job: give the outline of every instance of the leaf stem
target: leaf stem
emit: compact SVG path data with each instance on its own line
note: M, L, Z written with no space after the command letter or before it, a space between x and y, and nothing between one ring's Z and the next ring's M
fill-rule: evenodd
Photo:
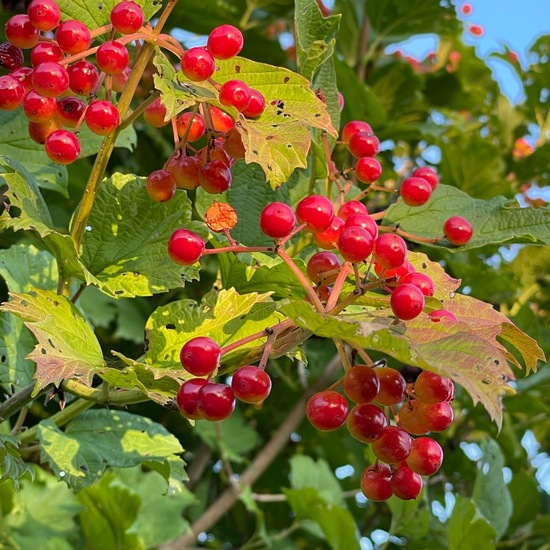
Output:
M119 125L118 130L121 131L131 125L160 95L160 91L155 91L123 120Z

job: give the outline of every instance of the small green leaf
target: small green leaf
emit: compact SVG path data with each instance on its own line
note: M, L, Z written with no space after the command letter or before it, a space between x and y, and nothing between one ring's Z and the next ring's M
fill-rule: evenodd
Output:
M145 417L121 411L101 410L90 410L83 413L67 425L64 433L50 419L43 421L38 425L37 437L41 445L41 459L49 464L56 476L77 491L96 482L108 466L126 468L146 464L159 466L164 478L172 485L178 485L185 479L183 469L176 474L176 479L172 482L172 463L183 465L183 461L178 456L183 450L178 440L162 426Z
M184 191L179 191L171 201L160 203L151 201L145 190L145 178L117 173L101 183L88 223L88 230L84 233L82 259L87 268L95 277L101 290L114 297L148 296L181 287L184 282L198 278L198 268L193 266L179 266L169 259L167 252L167 243L174 230L183 226L202 233L198 225L190 222L191 206Z
M36 289L27 294L12 294L12 300L3 304L1 308L18 316L32 332L38 341L34 351L27 357L36 363L36 381L35 392L51 383L58 385L64 379L75 378L90 386L94 373L104 365L102 350L92 329L75 306L68 299L53 292Z
M31 466L25 463L18 451L19 441L16 436L0 435L0 483L11 478L13 482L15 489L19 489L19 479L28 473L30 478L34 480L34 471Z
M514 473L508 488L513 505L513 512L509 523L514 526L520 526L528 523L535 519L540 512L541 508L541 493L538 488L538 483L532 475L522 471Z
M396 535L400 535L412 540L419 540L426 536L430 528L430 510L422 496L420 496L415 500L404 501L394 496L388 500L388 506L392 512L391 527L390 531Z
M34 349L35 341L31 332L26 327L21 319L2 311L0 314L0 384L10 393L23 388L31 382L35 369L35 364L26 357Z
M476 199L453 187L439 185L425 205L418 207L409 207L401 200L390 207L383 221L385 225L399 224L400 228L407 232L422 238L433 238L443 236L443 225L448 218L458 213L473 225L473 238L466 244L458 248L451 248L451 250L465 250L491 244L529 243L550 244L550 207L520 207L516 201L510 201L500 196L487 200ZM408 239L414 241L414 236Z
M496 541L496 534L494 528L480 515L472 501L462 497L458 496L448 526L448 546L449 550L494 550Z

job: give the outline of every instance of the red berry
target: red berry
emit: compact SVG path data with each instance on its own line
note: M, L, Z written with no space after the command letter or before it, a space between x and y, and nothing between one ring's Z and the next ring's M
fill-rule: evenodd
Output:
M207 383L200 388L198 392L197 409L204 419L211 421L219 421L229 417L235 408L235 397L231 388L224 384L219 384Z
M170 157L164 168L173 174L178 188L191 190L196 188L200 185L198 177L199 165L199 159L195 156L184 156L181 154Z
M296 220L294 213L291 207L284 203L278 202L274 202L267 205L262 211L260 215L260 226L263 233L269 237L276 239L284 238L291 233L295 226Z
M424 294L418 287L411 284L400 284L392 293L390 299L390 306L395 316L402 320L410 320L416 317L421 313L425 303Z
M9 42L5 42L0 44L0 67L10 70L17 69L23 65L24 61L24 55L21 47L15 46Z
M343 378L343 389L345 393L350 399L356 403L369 403L374 400L380 388L380 381L373 368L366 365L357 365L347 370Z
M9 75L19 81L25 87L25 92L29 92L33 88L32 79L33 70L29 67L20 67L20 68L12 70Z
M250 103L251 95L249 86L243 81L234 79L226 82L221 86L219 93L219 99L222 104L226 106L231 106L235 108L239 111L243 111L248 105Z
M33 26L42 31L51 31L57 27L60 21L61 15L60 9L54 0L32 0L27 9L27 14Z
M10 75L0 76L0 110L15 110L23 103L25 95L25 89L22 83L18 80Z
M158 202L165 202L171 199L174 195L176 191L176 181L174 175L170 172L166 170L156 170L148 176L146 184L146 191L151 200Z
M425 403L435 404L444 401L448 401L454 392L454 386L452 380L429 371L423 371L418 377L415 382L414 389L417 399Z
M315 233L326 230L330 225L334 216L334 211L332 203L329 199L321 195L311 195L301 200L296 208L296 216L300 224L305 223L308 231Z
M385 269L382 265L375 261L375 272L378 276L382 278L389 279L395 278L399 280L408 274L416 271L413 265L409 263L406 259L403 264L396 269Z
M387 406L392 406L398 404L404 397L406 389L406 382L403 376L395 369L388 367L381 367L373 369L380 380L380 388L375 400L381 404Z
M405 460L411 452L412 439L408 433L403 429L395 426L389 426L379 438L372 443L372 451L379 460L386 463L399 463Z
M215 64L214 59L207 49L200 47L195 47L186 51L181 58L181 69L184 75L191 81L205 81L213 75L215 68Z
M391 488L395 496L402 500L412 500L417 498L422 488L422 480L421 476L412 470L408 465L404 464L399 467L393 474L390 483Z
M354 263L365 261L371 254L373 250L373 245L374 241L372 235L365 229L359 226L353 226L349 227L345 227L340 236L338 242L338 249L343 258L347 261Z
M48 136L54 132L54 131L59 130L59 125L55 119L45 122L41 123L33 122L29 122L28 129L28 133L30 138L37 143L44 145Z
M198 177L200 185L205 191L211 194L218 194L223 192L230 188L232 180L232 175L230 170L224 162L217 160L213 160L200 167L198 174Z
M370 466L363 471L361 478L361 490L365 497L371 501L376 502L381 502L389 499L394 494L390 484L391 476L391 469L387 464L379 463L375 466Z
M88 95L95 87L99 77L99 72L95 65L86 60L81 60L71 65L66 69L69 76L69 88L75 93L81 95Z
M467 15L471 14L472 10L472 5L468 3L464 4L460 7L462 14L467 16Z
M445 235L451 244L458 246L465 244L470 241L473 234L473 229L471 224L465 219L459 216L453 216L446 221L443 229Z
M428 431L435 432L440 432L444 431L452 424L454 417L453 409L449 403L445 401L433 404L421 402L418 403L417 416L421 424L425 426Z
M113 132L120 123L120 115L117 108L111 103L105 100L97 100L91 102L86 109L85 118L86 123L89 129L96 134L101 135L107 135Z
M271 390L271 380L268 374L261 368L254 366L243 366L236 371L233 376L231 382L231 386L236 397L240 400L244 402L253 404L260 403L266 399Z
M341 139L344 144L348 144L352 136L359 132L365 132L371 134L373 133L371 126L367 123L363 121L351 121L346 124L343 128L341 132Z
M69 87L69 77L65 68L58 63L52 62L45 62L34 68L32 75L32 81L34 89L43 96L50 97L58 97L67 91Z
M165 120L166 115L167 111L165 106L162 103L160 98L156 98L145 110L143 113L143 117L148 124L153 127L158 128L162 127L168 124L169 120Z
M347 428L351 435L358 440L365 443L370 443L378 439L386 430L388 422L386 415L378 406L368 403L360 403L353 407L348 416L347 421Z
M429 167L418 167L412 172L412 176L421 178L425 180L429 183L433 191L438 186L439 180L437 173L433 169Z
M358 159L355 168L355 172L357 179L363 183L372 183L378 179L379 179L382 173L382 168L379 162L375 158L369 157L362 157Z
M128 64L129 58L129 54L126 46L119 42L114 40L109 40L100 45L96 53L96 58L99 69L105 73L111 75L116 75L122 73Z
M200 236L184 228L175 230L170 239L168 245L168 254L174 262L180 265L191 265L198 261L202 254L205 247L205 242Z
M176 398L177 405L182 415L191 420L198 420L203 418L197 407L198 397L198 393L201 387L208 383L206 379L196 378L185 381L179 388Z
M55 98L50 98L42 96L32 89L25 95L23 102L23 109L27 118L33 122L46 122L54 118L57 111L57 102ZM2 89L1 82L0 84L0 90ZM18 85L23 87L18 81ZM2 78L6 77L0 77L0 83ZM0 101L0 108L1 106L1 99Z
M242 110L242 114L247 118L256 118L260 116L264 111L266 106L265 97L258 91L250 87L250 100L246 108Z
M426 476L435 474L439 469L442 463L443 457L443 451L440 445L434 440L428 437L420 437L413 440L410 453L406 460L407 464L412 470L418 474Z
M315 253L310 259L307 264L307 276L316 284L321 284L328 285L332 283L336 280L339 271L341 267L341 261L334 253L326 251Z
M196 152L197 157L201 166L206 163L215 160L220 161L229 168L235 163L225 150L221 141L216 139L213 143L210 143Z
M479 37L483 36L484 32L484 28L480 25L475 24L471 24L468 28L469 32L474 36Z
M443 318L447 319L451 322L459 322L459 319L452 313L446 310L441 309L443 310L437 310L429 313L430 318L434 322L440 322Z
M211 105L211 116L212 120L213 128L216 132L225 133L229 132L234 126L234 120L232 116L218 108Z
M344 228L344 222L339 216L334 216L330 226L325 230L321 232L313 234L314 239L318 246L328 250L336 248L338 240Z
M244 42L243 36L239 29L227 24L216 27L213 29L208 38L207 44L207 48L214 58L222 60L231 58L237 55L242 49Z
M142 8L134 2L130 1L124 1L115 5L111 11L110 18L112 24L115 30L124 35L135 33L143 26L144 20L144 16Z
M72 55L80 53L88 49L91 43L91 36L90 31L85 24L77 20L68 20L60 23L56 30L55 39L64 52Z
M373 218L369 214L365 213L364 214L358 213L360 214L353 214L348 217L345 222L345 227L361 227L367 231L371 236L375 240L378 236L378 226Z
M205 131L205 125L203 117L199 113L185 112L178 117L177 122L177 131L180 138L183 138L187 134L187 141L192 142L196 141L204 135ZM186 131L190 124L189 132Z
M423 273L416 272L412 272L407 274L399 279L399 284L411 284L415 286L420 289L425 296L433 296L435 291L434 286L433 280L427 275Z
M208 337L200 336L191 339L184 344L180 352L180 361L184 369L191 374L195 376L210 376L219 366L221 355L221 351L219 346L215 341Z
M399 420L401 427L411 434L418 435L424 435L428 431L420 422L417 415L418 401L416 400L407 400L400 409L399 414Z
M123 70L123 71L119 73L112 76L112 88L114 92L120 93L124 90L128 81L131 72L131 68L127 65Z
M338 211L338 216L345 222L349 216L353 214L368 214L367 207L362 203L358 201L354 200L349 200L342 205Z
M306 415L311 424L320 431L331 431L337 429L345 422L348 412L348 406L347 402L343 396L335 391L328 390L314 394L308 401L306 407Z
M60 61L64 58L64 54L61 48L57 44L48 42L40 42L31 49L30 58L31 63L34 67L45 62L54 62L56 63Z
M400 195L404 202L409 206L420 206L426 203L429 199L432 193L432 186L425 179L417 177L409 177L402 182L400 190Z
M78 138L71 132L67 130L62 129L56 130L49 134L45 142L45 151L48 157L53 161L59 164L69 164L75 161L78 157L80 153L80 144Z
M403 238L393 233L385 233L380 235L375 239L373 253L375 260L382 266L387 269L396 269L403 265L406 259L407 247Z
M5 25L5 35L7 39L12 45L23 49L27 49L31 48L37 44L40 37L40 33L38 29L34 27L27 14L17 14L8 19Z
M351 137L349 142L348 149L356 158L367 157L374 157L379 151L380 143L377 137L367 132L358 132Z
M240 159L245 158L246 154L245 146L244 146L241 135L236 128L232 128L227 134L223 143L223 150L228 154L230 158L235 159Z
M84 101L74 96L69 96L57 100L57 111L56 116L60 124L66 127L75 128L85 112L87 107Z

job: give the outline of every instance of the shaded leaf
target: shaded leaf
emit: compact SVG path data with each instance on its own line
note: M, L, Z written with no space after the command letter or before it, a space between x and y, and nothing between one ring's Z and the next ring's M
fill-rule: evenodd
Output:
M496 535L494 528L480 515L472 501L463 497L458 496L448 525L448 546L449 550L491 550L495 549Z
M33 468L29 465L25 463L18 450L19 445L19 441L16 436L0 435L0 483L9 479L13 481L14 488L19 490L19 479L28 473L32 481L35 476Z
M392 512L391 527L391 532L408 538L412 540L423 539L427 534L430 528L430 510L425 501L421 496L414 500L404 501L394 496L388 500L388 506Z

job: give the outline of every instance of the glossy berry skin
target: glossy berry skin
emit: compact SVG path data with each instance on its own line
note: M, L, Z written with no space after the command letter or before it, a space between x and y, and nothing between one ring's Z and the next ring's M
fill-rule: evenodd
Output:
M356 405L350 412L347 419L347 427L351 435L358 440L365 443L370 443L380 438L387 428L388 423L387 418L383 411L378 406L368 403L362 403Z
M180 361L184 369L191 374L195 376L210 376L219 366L221 355L221 351L219 346L215 341L208 337L200 336L191 339L184 344L180 352Z
M105 73L111 75L121 74L128 64L129 58L129 54L126 46L119 42L114 40L110 40L100 45L96 53L96 59L98 67Z
M25 89L22 83L18 80L9 75L0 76L0 109L9 111L17 109L23 103L25 95Z
M417 412L418 418L421 424L425 426L428 431L433 432L442 432L449 428L453 421L454 417L453 409L448 402L444 401L436 404L430 404L422 402L419 402Z
M284 238L291 233L295 226L296 220L293 210L289 205L279 202L274 202L267 205L262 211L260 215L260 226L263 233L269 237L276 239Z
M39 30L33 26L27 14L17 14L8 19L5 25L5 35L8 41L14 46L24 49L28 49L33 47L38 43L40 36Z
M356 200L349 200L342 205L338 211L337 215L345 222L349 216L353 214L368 214L367 207L362 203Z
M28 127L28 133L30 138L35 142L39 144L44 145L49 135L55 131L61 129L58 123L55 119L45 122L41 123L33 122L29 122Z
M180 387L176 397L176 401L178 408L183 416L191 420L198 420L203 418L197 407L199 390L207 383L207 379L197 378L186 380Z
M265 98L261 92L250 87L250 100L246 108L241 111L243 115L247 118L257 118L264 112L266 104Z
M35 46L33 47L30 53L30 60L32 65L35 66L45 62L59 62L64 58L64 54L61 48L54 43L46 42L40 42Z
M399 419L401 427L411 434L416 435L422 435L426 434L428 430L422 425L418 419L417 411L418 407L418 400L407 400L402 406L399 411Z
M80 153L80 144L78 138L71 132L67 130L61 129L53 132L48 136L45 142L45 151L48 157L53 161L59 164L70 164L76 160Z
M390 299L390 306L395 316L402 320L410 320L420 315L425 304L424 294L422 292L418 287L411 284L400 284L392 293Z
M34 89L32 82L32 76L33 72L32 68L28 67L22 67L12 70L8 75L14 78L19 81L23 85L26 92L30 91L30 90Z
M403 376L395 369L388 367L381 367L373 369L380 380L380 388L375 401L385 406L392 406L398 404L404 397L406 389L406 382Z
M161 102L160 98L157 98L147 107L143 113L143 117L146 122L151 126L157 128L163 127L169 123L169 120L165 120L165 118L167 111L165 106Z
M452 216L445 223L443 229L445 235L451 244L458 246L463 245L470 241L473 234L473 229L471 224L465 219L459 216Z
M420 475L412 470L408 465L404 464L399 467L393 474L390 483L390 485L395 496L402 500L413 500L417 498L421 491L423 483Z
M33 0L29 5L27 9L27 14L33 26L42 31L51 31L57 27L60 21L61 15L60 9L54 0Z
M5 42L0 44L0 67L10 70L18 69L23 65L24 61L24 55L22 49L17 46L15 46L9 42Z
M435 291L434 284L433 280L427 275L423 273L417 272L413 272L405 275L399 280L399 284L411 284L415 286L421 290L424 295L429 297L433 296Z
M231 386L236 397L241 401L252 404L262 403L267 398L271 390L272 383L268 374L262 369L256 366L247 365L239 368L233 375L231 382Z
M432 168L428 167L418 167L412 172L412 176L424 179L429 183L433 191L437 186L439 182L439 178L436 172Z
M174 262L180 265L191 265L197 262L203 253L205 246L204 240L198 235L186 229L181 228L174 231L168 242L168 254Z
M230 131L234 126L234 121L232 117L227 113L216 107L212 106L211 109L211 113L213 128L216 131L222 133L226 133Z
M406 460L408 466L415 472L420 475L427 476L435 474L439 469L442 463L443 457L443 451L440 445L434 440L428 437L420 437L413 440L410 453Z
M201 166L198 173L198 177L200 185L206 192L213 194L218 194L223 192L230 188L232 180L232 175L230 170L225 163L219 160L213 160Z
M55 34L55 39L63 51L71 55L77 54L82 52L89 48L91 43L91 36L90 31L85 24L77 20L68 20L60 23Z
M79 95L88 95L95 87L99 77L99 72L95 65L86 60L81 60L71 65L66 69L69 76L69 88L75 93Z
M361 478L361 490L365 497L371 501L376 502L380 502L388 500L393 494L390 482L391 478L391 468L386 464L380 463L375 466L373 465L366 468L363 472Z
M211 421L220 421L229 417L235 408L235 397L232 390L228 385L220 384L207 383L198 390L197 409L204 419Z
M121 72L114 75L112 75L112 88L114 92L120 93L124 90L129 79L131 71L131 67L127 66Z
M301 200L296 208L296 216L300 224L305 223L307 230L313 233L317 233L326 230L330 225L334 216L334 211L332 203L329 199L321 195L311 195Z
M344 228L345 223L339 216L334 216L330 226L324 231L313 234L314 239L317 245L321 248L329 250L336 248L338 240Z
M195 156L184 156L180 154L172 157L166 162L165 169L174 174L177 188L192 190L197 188L200 184L198 179L199 163L199 159Z
M380 388L380 382L373 368L366 365L356 365L347 370L343 378L343 389L348 398L357 403L369 403L374 400Z
M375 273L380 277L386 279L395 279L399 280L407 275L408 273L415 272L415 267L406 260L402 265L395 269L387 269L375 261L374 265L375 269Z
M348 217L345 222L345 227L361 227L367 231L371 236L375 240L378 236L378 226L375 220L370 215L365 213L366 214L353 214Z
M451 379L444 377L430 371L423 371L416 380L414 386L414 390L418 400L427 403L433 404L449 400L452 396L454 392L454 386Z
M369 184L374 182L379 179L382 173L382 168L379 162L375 158L369 157L362 157L358 159L355 168L355 173L357 178L360 182Z
M212 54L214 58L221 60L229 59L237 55L241 50L244 43L244 39L240 30L230 25L221 25L213 29L208 38L207 45L208 51Z
M352 226L350 227L345 227L340 236L338 242L338 250L345 260L354 263L365 261L372 253L374 241L371 234L365 229L359 226Z
M34 68L32 75L32 81L34 89L43 96L50 97L58 97L67 91L69 87L69 77L65 68L58 63L52 62L45 62Z
M213 144L210 143L196 152L195 154L198 158L201 165L214 160L222 161L229 169L234 164L233 160L228 154L225 150L222 144L219 140L215 140Z
M384 233L374 240L373 254L375 259L380 265L386 269L397 269L405 262L407 253L407 247L403 238L393 233Z
M328 390L314 394L308 401L306 405L306 415L311 424L317 429L321 431L331 431L337 429L345 422L348 412L348 406L347 402L343 396L335 391Z
M353 135L359 132L365 132L371 134L373 133L372 128L367 122L357 120L348 122L343 128L340 135L341 139L344 144L348 144L350 140Z
M409 206L420 206L426 203L429 199L433 191L431 186L425 179L417 177L409 177L402 182L400 190L400 195L404 202Z
M138 31L143 26L144 20L144 15L141 7L133 1L124 1L115 5L112 10L110 15L110 19L114 29L124 35L131 34Z
M194 142L201 138L204 135L206 127L203 117L199 113L185 112L178 117L176 124L179 137L182 138L187 134L186 138L188 142ZM190 124L189 132L186 131Z
M33 122L46 122L53 119L57 111L57 102L55 98L44 97L33 90L31 90L26 95L23 101L23 109L27 118ZM0 84L0 94L2 89ZM19 83L18 83L21 87L23 86Z
M148 176L146 184L146 191L149 197L155 202L165 202L173 198L177 188L175 177L171 172L162 169L154 171Z
M85 120L88 127L93 133L100 135L107 135L113 132L120 123L120 115L117 108L111 103L105 100L97 100L90 103L86 109Z
M382 435L372 443L372 450L377 458L381 461L387 463L399 463L405 460L409 456L412 444L412 439L408 433L403 429L395 426L388 426Z
M57 110L56 117L60 124L66 127L75 128L84 114L87 107L84 101L74 96L69 96L57 100Z
M213 75L215 68L215 62L213 56L205 48L199 47L195 47L186 51L181 58L181 69L186 78L192 81L205 81Z
M235 108L239 111L243 111L250 104L251 95L249 86L241 80L234 79L226 82L221 86L219 93L219 99L222 104L226 106L230 106Z
M379 151L380 143L377 137L367 132L358 132L351 137L348 146L348 148L352 155L357 158L368 157L374 157Z
M334 253L326 251L315 253L308 261L306 269L308 277L316 284L321 284L328 285L332 283L336 280L339 271L341 267L341 261Z

